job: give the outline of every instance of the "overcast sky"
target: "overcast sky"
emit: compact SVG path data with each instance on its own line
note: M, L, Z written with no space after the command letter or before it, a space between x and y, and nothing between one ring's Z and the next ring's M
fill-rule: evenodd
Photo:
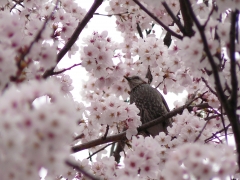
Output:
M82 38L88 36L94 32L92 31L96 31L101 32L107 30L108 32L108 36L112 38L112 40L117 41L117 42L122 41L121 34L115 30L116 25L115 23L115 19L114 17L110 17L98 15L94 15L93 17L88 24L87 23L88 28L85 28L81 33L79 37L80 41L77 41L80 49L83 45L81 41ZM75 67L72 69L64 73L70 75L73 80L73 84L74 88L73 93L74 98L79 101L81 98L79 94L79 92L81 88L81 83L82 79L88 79L85 75L85 69L79 66L80 67ZM58 67L61 68L65 68L69 67L74 64L76 64L80 62L80 57L79 53L76 53L76 55L72 56L70 60L66 54L64 58L59 64ZM94 0L90 0L86 1L87 0L81 0L79 1L75 1L79 3L81 7L86 9L87 12L90 8ZM106 1L97 9L96 13L105 14L107 13L104 10L108 1Z
M88 28L85 28L81 33L79 37L80 41L78 41L79 47L80 49L83 45L81 39L91 34L95 31L101 32L107 30L108 32L108 36L112 38L113 41L120 42L123 40L120 32L116 31L115 17L110 17L98 15L94 15L93 17L88 24L87 23ZM73 83L74 89L72 92L75 100L80 101L81 101L81 97L79 93L82 86L81 81L82 83L82 79L87 80L87 78L85 75L85 69L80 66L78 66L66 72L65 73L65 74L69 74L73 80ZM60 62L58 67L61 68L66 68L71 66L72 65L80 62L80 57L79 53L76 53L76 55L72 56L70 60L66 54L64 58L61 62ZM169 93L165 97L170 109L173 109L173 102L178 99L182 99L182 97L187 96L185 92L184 95L176 96L175 94ZM95 0L87 0L89 1L82 0L77 1L83 9L84 8L88 11L94 1ZM106 1L97 9L96 13L105 14L106 14L105 10L106 4L107 6L108 1Z

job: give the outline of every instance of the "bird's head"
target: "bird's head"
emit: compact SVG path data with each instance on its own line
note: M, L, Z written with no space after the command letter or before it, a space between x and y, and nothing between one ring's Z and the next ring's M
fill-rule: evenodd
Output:
M134 76L128 77L129 76L125 76L123 77L127 80L131 90L135 88L137 86L141 84L147 84L145 81L138 76Z

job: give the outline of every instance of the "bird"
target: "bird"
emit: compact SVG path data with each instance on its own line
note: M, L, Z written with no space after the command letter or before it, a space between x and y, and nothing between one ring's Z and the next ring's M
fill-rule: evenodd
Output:
M135 103L136 107L140 110L139 116L142 123L143 124L147 123L166 114L170 111L168 106L164 98L160 92L155 88L153 88L153 87L138 76L134 76L128 77L129 76L124 76L124 77L128 82L130 89L130 104ZM172 120L173 119L169 118L160 123L145 130L144 133L146 135L150 135L154 137L160 133L161 132L165 132L167 135L167 127L172 126ZM118 143L118 144L114 153L114 155L116 162L119 162L121 157L119 153L124 149L125 143L123 142Z
M140 111L139 115L142 123L143 124L147 123L166 114L170 111L168 106L164 98L160 92L155 88L151 86L141 78L139 76L135 76L127 77L129 76L124 76L124 77L128 82L130 89L130 104L135 103L135 104ZM146 132L150 135L155 136L159 134L159 132L165 132L167 135L167 127L172 125L172 118L168 118L170 119L167 119L161 123L147 129Z

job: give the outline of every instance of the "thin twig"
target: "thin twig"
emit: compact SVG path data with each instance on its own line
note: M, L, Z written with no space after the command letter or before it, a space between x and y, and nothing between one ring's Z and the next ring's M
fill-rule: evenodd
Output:
M217 139L219 139L217 140L221 143L224 143L222 141L219 137L215 135L214 137Z
M70 39L69 40L61 50L58 54L57 57L57 61L56 66L58 62L59 63L64 56L71 48L74 44L78 38L80 34L84 28L93 16L93 15L99 6L102 4L103 0L95 0L89 11L87 13L81 22L79 22L77 27L73 33ZM53 68L52 68L48 70L43 74L43 78L47 78L47 77L51 76L55 68L54 66Z
M109 129L109 125L107 125L105 133L103 137L103 139L106 139Z
M207 81L207 79L206 81L204 77L201 77L202 80L211 92L212 93L217 97L218 97L217 93L210 87Z
M113 143L110 143L103 147L93 153L88 157L86 159L92 158L92 156L93 156L106 148L111 145L115 143L116 142L111 142Z
M45 29L48 22L54 14L54 13L57 8L57 6L59 2L59 0L57 0L56 3L56 4L51 14L49 14L51 15L47 17L42 27L35 37L33 41L32 41L24 54L22 54L22 55L19 62L18 61L18 65L20 65L21 61L24 60L25 56L30 52L34 44L34 43L38 42L41 37L41 35Z
M205 118L203 119L208 120L216 118L220 116L222 114L217 114L219 115L213 115Z
M147 36L148 35L151 33L151 32L155 24L153 22L152 24L152 28L148 30L145 30Z
M77 171L78 172L82 174L88 178L88 179L93 180L100 180L100 179L96 177L92 174L87 171L83 168L79 166L79 165L74 162L72 162L68 160L67 161L66 159L65 164L71 167Z
M137 23L137 30L140 37L143 38L143 36L141 28L139 25L139 23Z
M21 0L17 1L12 1L15 2L15 3L11 9L10 8L10 12L18 5L19 5L24 8L24 7L21 3L25 0Z
M203 26L205 28L210 19L210 18L212 15L215 9L214 5L213 5L211 10L206 21L205 22Z
M223 109L221 105L221 120L223 125L225 136L226 143L228 144L227 132L227 128L226 128L223 116Z
M52 75L55 75L60 74L66 71L70 70L74 67L81 65L81 63L77 63L79 64L75 64L68 68L55 72L52 73Z
M216 136L216 135L225 131L224 127L223 129L220 130L215 133L212 133L214 134L210 137L206 139L205 138L205 143L209 142L209 140L210 142L212 138ZM230 124L225 127L228 128L232 125Z
M112 16L122 16L124 14L130 14L132 13L124 12L126 13L113 14L107 14L95 13L92 15L98 15L111 17Z
M51 16L48 16L43 24L43 25L33 40L30 44L28 48L24 51L25 52L21 54L17 63L17 65L19 69L18 73L17 74L20 74L24 68L22 67L21 66L23 60L24 62L25 57L28 55L32 48L34 44L34 43L38 42L41 37L41 35L45 29L48 22L54 14L54 13L57 8L57 6L59 2L59 0L56 0L56 4L50 15ZM17 81L18 80L18 76L16 75L16 76L11 78L13 81Z
M184 0L188 10L193 20L194 21L199 32L203 43L204 49L205 52L207 56L209 61L212 68L213 73L215 81L215 82L219 97L221 101L224 105L226 111L230 110L229 109L227 106L227 101L225 96L223 90L220 79L218 71L218 68L217 68L212 55L209 49L206 37L204 33L204 27L202 26L201 25L194 13L192 9L191 4L189 0Z
M155 88L157 89L164 81L166 77L164 76L162 81L158 83L158 84Z
M183 35L187 35L183 26L178 18L177 18L169 7L167 3L165 1L163 2L162 3L162 4L165 8L168 13L176 24L180 30L183 34Z
M195 138L194 142L195 142L199 139L207 125L207 123L212 119L207 119L203 127L199 133L199 135Z
M240 168L240 127L239 118L237 114L236 113L236 108L234 106L235 102L237 98L235 100L231 100L233 101L233 105L227 101L227 98L224 93L223 88L221 83L217 66L214 61L213 57L209 49L206 36L205 35L204 27L202 26L201 25L193 11L189 0L184 0L188 10L192 18L195 23L201 37L201 39L203 43L204 50L208 58L210 64L212 68L213 75L215 80L216 89L218 96L219 99L222 105L231 124L235 139L236 146L237 150L238 158L237 163L238 161L238 165ZM234 78L235 74L231 76ZM237 85L233 85L234 88ZM231 62L232 64L236 62ZM235 96L234 94L231 95ZM235 25L235 20L234 23ZM231 65L234 66L236 65ZM231 74L233 73L232 71Z

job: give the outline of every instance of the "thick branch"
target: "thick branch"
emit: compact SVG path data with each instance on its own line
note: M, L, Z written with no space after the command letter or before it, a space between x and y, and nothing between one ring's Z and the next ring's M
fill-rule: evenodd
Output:
M79 22L77 27L69 40L61 50L58 54L57 57L57 64L64 56L71 48L78 38L80 34L84 28L93 16L93 15L99 6L102 4L103 0L95 0L93 4L88 12L81 22ZM54 66L53 68L52 68L48 70L43 74L43 78L46 78L52 75L55 68Z
M208 103L200 103L202 104L192 105L188 107L187 106L188 111L193 111L193 108L197 108L197 110L208 108L210 107Z
M238 87L238 83L236 71L236 67L235 50L236 28L236 24L239 23L238 20L239 11L237 10L234 12L232 12L231 28L230 35L230 61L231 83L232 87L231 96L228 106L229 106L229 110L228 112L226 111L227 114L229 119L232 126L233 131L237 148L238 158L238 165L240 168L240 128L239 117L237 114L237 102L238 96L237 98Z
M104 139L102 137L98 139L94 140L91 141L83 144L77 145L72 147L72 149L71 149L73 153L74 153L87 149L106 143L112 142L116 142L122 139L126 138L126 131L123 132L112 136L109 136Z
M232 13L231 22L230 39L230 61L231 83L232 87L231 96L231 100L232 109L233 107L236 111L237 105L237 99L238 83L236 70L236 66L235 49L236 31L236 25L239 23L238 20L239 11L237 9L236 11Z
M126 139L126 131L123 132L112 136L109 136L105 138L106 139L100 138L83 144L77 145L72 147L72 152L75 153L92 147L106 143L119 141L125 139ZM138 132L140 132L145 130L160 123L166 119L168 119L178 114L181 114L183 110L189 106L193 101L193 100L184 105L171 111L165 115L162 116L151 121L147 123L146 123L138 128Z
M193 26L193 22L188 10L185 3L185 0L179 0L181 12L183 18L184 24L184 28L187 35L188 33L189 38L190 37L194 35L194 32L192 28Z

